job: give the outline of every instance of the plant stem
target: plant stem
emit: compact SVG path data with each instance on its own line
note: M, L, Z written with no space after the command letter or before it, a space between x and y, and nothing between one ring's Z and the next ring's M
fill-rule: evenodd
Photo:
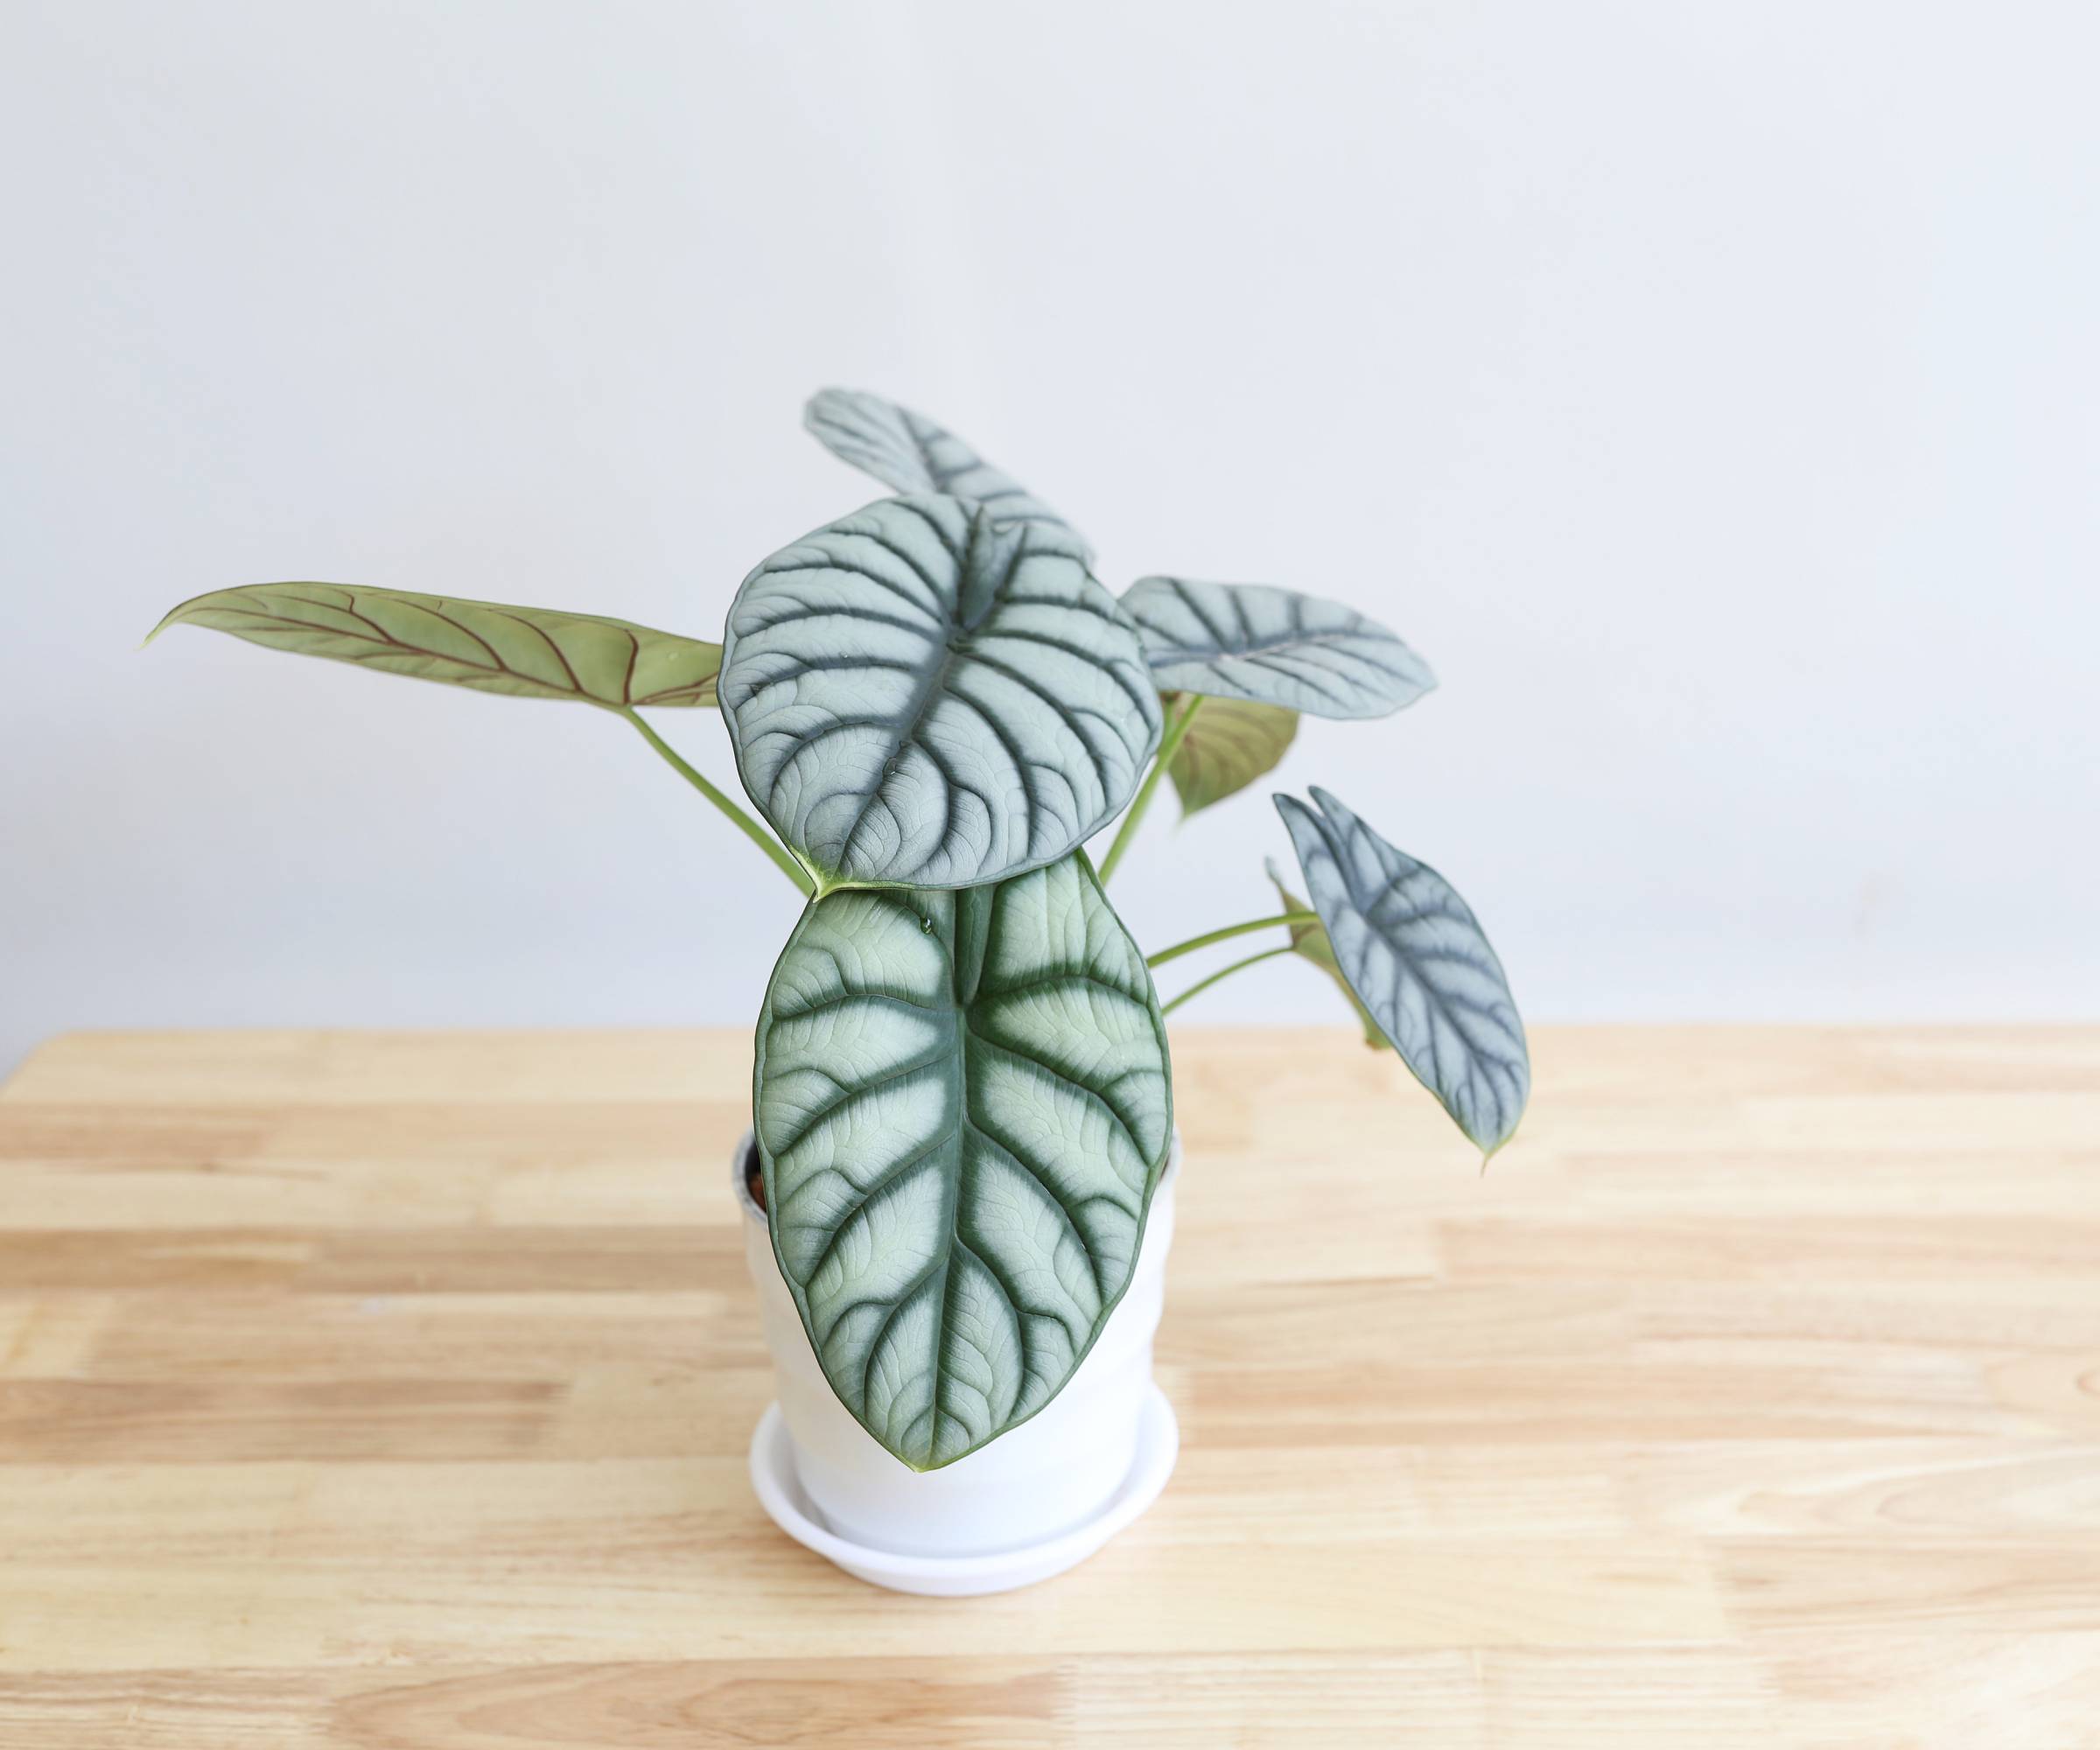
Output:
M1235 973L1259 962L1293 951L1291 944L1285 944L1252 955L1214 972L1183 991L1161 1009L1163 1017L1208 988Z
M1318 914L1309 911L1292 911L1222 928L1173 945L1147 957L1147 966L1156 968L1184 955L1232 937L1273 927L1315 923L1319 921Z
M1101 883L1106 886L1149 806L1154 792L1203 701L1203 695L1189 694L1186 702L1167 726L1153 765L1130 805L1098 873Z
M627 708L620 711L666 762L710 802L773 860L805 896L814 893L816 883L803 868L767 830L672 749L635 710Z

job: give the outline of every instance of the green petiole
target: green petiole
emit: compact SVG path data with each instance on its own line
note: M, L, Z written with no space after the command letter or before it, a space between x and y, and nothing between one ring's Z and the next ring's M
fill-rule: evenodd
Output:
M1292 927L1320 922L1318 914L1309 911L1292 911L1268 917L1249 920L1219 928L1173 945L1147 957L1147 967L1157 968L1185 955L1232 937L1273 927Z
M812 878L766 829L679 755L635 710L629 707L620 711L675 770L718 808L774 862L806 897L816 892Z
M1205 696L1191 693L1186 703L1168 724L1154 763L1131 803L1097 873L1105 887L1141 822L1159 782L1186 734Z
M1208 988L1236 972L1260 962L1293 951L1291 944L1285 944L1250 956L1214 972L1183 991L1162 1007L1163 1017Z

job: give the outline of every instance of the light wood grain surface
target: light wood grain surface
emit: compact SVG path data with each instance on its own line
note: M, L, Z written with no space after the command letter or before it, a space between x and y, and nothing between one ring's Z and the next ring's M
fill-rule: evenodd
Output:
M1891 1746L2037 1750L2100 1744L2100 1030L1613 1029L1546 1031L1527 1129L1486 1175L1425 1096L1345 1032L1181 1030L1174 1041L1187 1162L1159 1362L1186 1438L1180 1472L1150 1516L1081 1570L1032 1591L976 1601L907 1599L867 1590L780 1536L750 1497L743 1453L770 1388L723 1159L748 1109L748 1040L741 1033L513 1034L175 1033L66 1037L45 1046L0 1094L0 1746L139 1750L526 1750L766 1745L928 1746Z

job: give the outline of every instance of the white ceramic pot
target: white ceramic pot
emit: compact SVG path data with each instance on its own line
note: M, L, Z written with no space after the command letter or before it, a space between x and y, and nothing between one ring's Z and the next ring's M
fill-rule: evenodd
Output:
M906 1558L906 1572L962 1563L991 1575L1004 1557L1082 1544L1074 1562L1096 1545L1083 1536L1088 1527L1134 1518L1157 1491L1172 1462L1172 1415L1152 1382L1152 1340L1163 1308L1166 1259L1172 1237L1180 1141L1176 1136L1151 1208L1133 1280L1089 1354L1060 1394L1035 1417L962 1460L936 1471L916 1473L881 1446L839 1402L817 1361L773 1253L765 1213L750 1198L745 1178L748 1132L732 1158L732 1181L744 1216L745 1249L776 1373L779 1412L798 1491L833 1538L820 1543L788 1522L768 1496L788 1493L783 1479L760 1477L762 1442L753 1444L753 1472L768 1509L794 1535L865 1577L916 1590L935 1589L870 1572L842 1557L827 1541ZM1167 1424L1164 1468L1152 1452L1140 1466L1140 1438L1149 1414ZM1131 1511L1133 1488L1151 1490ZM940 1590L994 1590L988 1585Z

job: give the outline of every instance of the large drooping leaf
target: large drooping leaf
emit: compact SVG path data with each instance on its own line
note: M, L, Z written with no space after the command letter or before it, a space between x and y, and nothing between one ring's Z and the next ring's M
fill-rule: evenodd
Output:
M1158 1007L1144 958L1110 906L1082 852L1046 869L962 892L844 890L809 905L775 969L758 1026L755 1124L775 1255L823 1369L846 1407L889 1451L920 1470L949 1464L1041 1410L1078 1367L1129 1283L1172 1125L1170 1072Z
M150 638L172 624L195 624L224 631L261 645L494 693L531 697L578 700L612 709L713 704L723 647L603 617L391 591L297 582L234 587L196 597L169 612Z
M816 532L764 562L745 580L730 613L720 692L746 788L788 844L820 875L821 884L956 887L985 883L1054 861L1079 845L1128 802L1161 732L1160 708L1132 624L1088 571L1069 533L1042 523L996 527L987 512L949 496L884 500Z
M1411 703L1436 684L1428 665L1392 634L1355 611L1339 604L1270 585L1205 583L1149 576L1125 591L1122 602L1139 626L1156 680L1162 689L1242 699L1328 718L1361 718L1385 716Z
M1293 710L1230 698L1208 698L1192 719L1168 766L1185 818L1239 791L1274 768L1289 747L1297 732L1298 714ZM1179 694L1163 696L1163 713L1170 719L1182 702Z
M836 456L904 494L938 493L985 506L998 526L1026 521L1051 525L1076 534L1062 516L932 419L869 392L834 388L821 390L805 405L805 427Z
M1292 950L1330 976L1359 1020L1366 1045L1375 1050L1390 1049L1387 1040L1342 974L1325 924L1316 920L1287 926ZM1285 913L1302 913L1312 908L1292 891L1274 858L1266 858L1264 865Z
M1530 1086L1526 1037L1501 965L1473 913L1438 872L1400 851L1374 833L1330 794L1315 787L1310 792L1319 813L1288 794L1274 797L1292 839L1313 906L1327 928L1339 970L1415 1074L1434 1093L1465 1133L1489 1155L1507 1141L1522 1115Z

